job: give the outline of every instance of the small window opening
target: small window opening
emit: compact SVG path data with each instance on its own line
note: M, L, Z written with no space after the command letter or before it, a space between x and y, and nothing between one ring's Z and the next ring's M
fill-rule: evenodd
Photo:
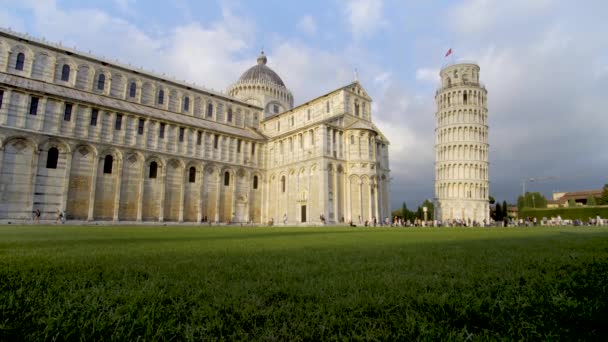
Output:
M195 167L190 167L189 172L189 182L191 183L195 183L196 181L196 171Z
M64 121L71 121L72 108L72 104L71 103L67 103L65 104L64 113Z
M70 73L70 67L68 64L64 64L62 68L61 80L64 81L69 81Z
M157 172L158 166L157 162L153 161L150 163L149 174L149 178L152 179L156 179L157 177Z
M106 174L112 174L113 160L113 156L111 155L106 155L104 162L104 166L103 173Z
M230 184L230 174L227 170L224 175L224 186L229 186Z
M46 166L46 168L51 169L57 169L57 168L59 153L58 149L54 147L51 147L48 151Z

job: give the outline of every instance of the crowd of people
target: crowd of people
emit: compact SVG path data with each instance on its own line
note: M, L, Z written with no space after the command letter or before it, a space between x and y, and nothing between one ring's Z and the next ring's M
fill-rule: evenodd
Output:
M440 220L423 220L418 218L410 219L406 219L396 216L378 220L375 216L368 220L362 220L361 216L358 216L358 221L348 221L349 226L354 227L381 227L385 226L398 227L519 227L542 226L561 226L565 225L582 226L599 226L608 225L608 220L599 216L594 218L590 217L586 220L576 219L562 219L560 216L548 218L544 217L540 220L535 217L519 218L520 219L506 217L501 221L496 221L492 220L479 222L475 220L454 219L442 221ZM55 217L55 223L65 224L66 220L66 213L62 210L57 210ZM35 209L32 213L32 218L33 222L39 222L42 214L39 209ZM282 222L285 226L289 222L286 214L283 214ZM205 215L202 219L202 223L213 224ZM327 221L322 213L319 218L322 224L325 225ZM272 218L266 223L270 226L274 226L274 218ZM342 216L340 223L346 223ZM247 224L254 225L253 221L250 220ZM229 220L226 224L232 224Z

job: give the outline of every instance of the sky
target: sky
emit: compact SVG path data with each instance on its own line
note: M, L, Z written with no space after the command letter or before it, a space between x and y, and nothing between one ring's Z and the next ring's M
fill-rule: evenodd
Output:
M480 64L480 80L488 89L490 184L490 194L498 200L515 203L524 179L539 179L527 182L526 189L550 196L553 191L571 191L601 188L608 180L608 23L604 18L608 10L608 1L500 0L427 1L413 0L329 0L285 1L221 0L217 1L95 0L0 0L0 25L86 52L223 91L254 63L262 47L268 57L268 66L277 72L294 95L296 105L350 83L357 68L360 82L373 99L372 118L390 141L391 201L394 209L406 201L410 208L434 197L434 93L438 86L439 70L452 59L443 58L447 50L452 49L455 60L471 60Z

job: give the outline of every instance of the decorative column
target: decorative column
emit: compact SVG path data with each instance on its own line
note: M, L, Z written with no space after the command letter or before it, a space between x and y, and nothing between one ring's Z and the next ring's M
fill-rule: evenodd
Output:
M367 191L369 192L368 209L368 215L373 216L372 205L373 197L375 196L372 196L373 185L371 180L370 178L370 183L368 188ZM369 218L367 219L371 221L371 217L367 217ZM375 195L375 192L374 193Z
M2 103L2 108L0 108L0 125L6 125L8 120L9 110L9 108L13 105L11 99L12 94L12 90L10 89L5 89L3 94Z
M25 208L27 213L32 213L33 209L35 194L34 196L35 190L36 179L38 171L38 163L40 152L36 144L33 151L33 156L30 168L31 172L29 185L28 190L28 195L30 198L29 204L29 208Z
M98 172L99 172L98 167L101 156L97 155L96 156L93 165L91 179L91 189L89 199L89 205L87 221L93 221L94 219L94 210L96 187L96 183Z
M169 167L168 163L165 162L161 170L161 183L160 190L161 188L160 197L159 219L159 222L164 222L165 197L166 189L165 190L166 184L166 171Z
M328 217L328 199L327 201L328 195L328 178L327 165L323 164L320 168L319 173L320 171L321 178L319 184L320 189L319 190L319 201L320 211L319 209L320 214L324 216L327 221Z
M71 170L71 166L73 155L74 152L67 150L65 154L66 156L66 162L64 180L63 193L62 197L61 210L65 212L67 209L67 201L69 189L69 185ZM1 156L0 154L0 171L1 169Z
M374 194L373 200L375 204L374 209L375 207L375 210L374 215L377 220L380 220L379 213L379 200L378 202L379 197L378 195L379 187L377 182L375 182L373 186L371 187L375 189Z
M333 204L334 218L334 222L336 223L340 222L340 219L338 211L339 194L338 191L338 174L337 165L336 165L333 170Z
M121 184L122 176L124 171L123 166L123 162L122 158L117 158L116 162L118 167L119 172L118 172L116 178L117 176L115 187L115 192L113 212L113 221L118 223L119 219L119 211L121 191Z
M184 214L185 192L185 185L188 180L189 174L189 169L186 167L184 167L182 177L182 181L180 187L180 200L179 205L178 222L181 223L184 221Z
M200 168L201 172L200 173L200 181L198 202L197 209L197 221L198 223L202 222L203 212L202 213L203 200L204 192L203 185L204 187L205 168L205 164L201 162Z
M138 197L137 204L138 202L136 222L141 222L142 220L143 213L144 181L145 173L147 165L145 159L146 158L143 159L141 168L140 175L138 183Z
M234 179L231 183L231 189L230 189L232 194L231 199L230 222L231 221L232 222L236 217L236 184L238 175L235 174L232 178Z
M219 222L220 201L221 197L222 183L222 173L220 169L217 170L218 175L217 180L217 185L215 209L215 222Z
M377 181L376 198L377 207L378 217L377 215L378 220L382 220L384 215L383 214L383 210L384 204L382 203L383 201L383 197L382 182L380 178L379 177Z
M359 211L359 216L361 217L361 221L363 221L363 212L362 193L363 189L362 185L362 181L359 179L358 183L359 189L358 201Z
M347 176L347 172L344 172L344 182L345 188L344 186L345 192L345 216L346 216L345 220L352 221L351 201L350 186L350 182Z

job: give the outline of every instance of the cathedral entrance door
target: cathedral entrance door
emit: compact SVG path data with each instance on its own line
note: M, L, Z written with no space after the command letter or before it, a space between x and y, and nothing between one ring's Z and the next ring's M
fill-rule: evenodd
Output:
M306 219L307 219L306 214L307 216L306 208L307 210L306 205L302 205L301 208L301 222L303 223L307 222Z

